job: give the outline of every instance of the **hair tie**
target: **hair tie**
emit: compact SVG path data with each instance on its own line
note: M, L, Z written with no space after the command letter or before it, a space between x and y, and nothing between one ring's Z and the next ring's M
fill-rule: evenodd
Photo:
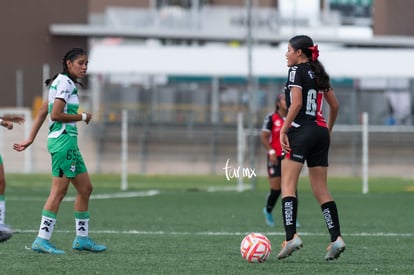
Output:
M313 46L307 48L310 49L312 53L312 61L316 61L318 59L319 55L318 45L316 44Z

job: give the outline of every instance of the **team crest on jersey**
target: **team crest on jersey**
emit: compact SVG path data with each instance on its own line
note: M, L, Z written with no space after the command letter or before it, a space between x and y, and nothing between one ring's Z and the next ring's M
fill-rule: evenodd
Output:
M311 79L313 79L315 76L314 72L310 70L308 70L308 74Z
M276 127L280 127L281 126L281 122L282 121L278 120L274 122L274 124Z

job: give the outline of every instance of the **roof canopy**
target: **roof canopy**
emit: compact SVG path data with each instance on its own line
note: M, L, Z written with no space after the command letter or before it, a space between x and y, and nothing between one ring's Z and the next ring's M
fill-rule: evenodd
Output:
M242 77L247 76L249 71L248 60L248 52L246 48L242 47L208 46L202 47L127 45L113 45L97 44L92 47L89 58L89 74L122 74L184 76L195 76ZM319 59L323 64L332 78L414 78L414 71L411 66L414 62L414 49L385 49L351 48L351 49L319 45L320 54ZM252 51L252 72L255 77L286 77L287 71L285 54L286 47L276 48L255 46Z

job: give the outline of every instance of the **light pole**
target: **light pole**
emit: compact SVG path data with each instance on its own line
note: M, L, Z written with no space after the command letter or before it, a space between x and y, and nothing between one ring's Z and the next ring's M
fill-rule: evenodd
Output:
M253 68L252 64L253 62L252 49L253 45L252 26L252 0L245 0L245 3L247 15L247 30L246 37L247 59L247 65L248 69L247 76L247 85L249 102L248 103L248 129L249 127L248 143L249 161L250 169L255 169L255 141L254 128L255 116L256 102L254 86L253 72ZM251 181L252 189L256 188L256 177L251 177Z

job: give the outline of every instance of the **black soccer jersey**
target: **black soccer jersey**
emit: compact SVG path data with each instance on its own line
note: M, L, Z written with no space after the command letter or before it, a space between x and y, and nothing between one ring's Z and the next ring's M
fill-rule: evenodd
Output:
M290 108L291 102L291 98L290 89L293 87L299 87L302 91L302 107L292 124L294 126L299 126L303 124L315 123L326 127L326 123L322 113L323 91L318 91L317 85L314 72L313 72L309 63L301 63L290 68L288 74L288 79L285 86L286 102L288 108Z

